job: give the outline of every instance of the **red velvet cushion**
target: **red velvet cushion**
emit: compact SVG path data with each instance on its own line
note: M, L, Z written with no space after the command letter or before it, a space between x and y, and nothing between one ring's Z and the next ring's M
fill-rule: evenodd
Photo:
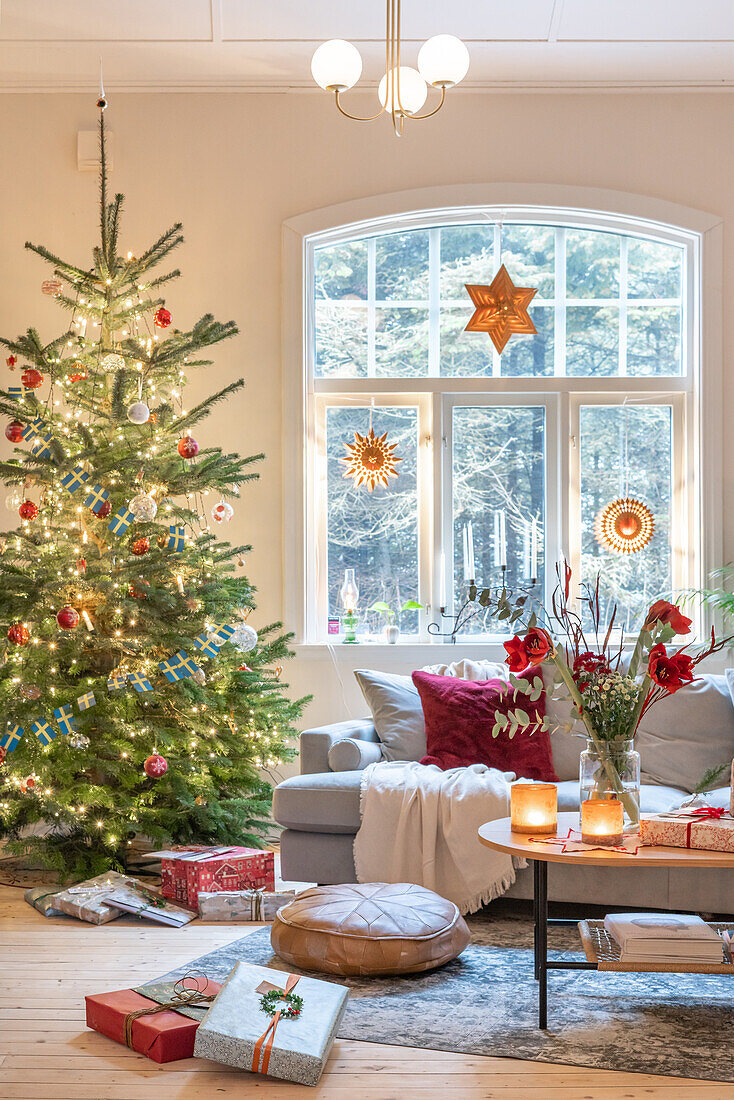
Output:
M424 764L435 764L443 770L479 763L504 771L514 771L519 778L553 781L558 779L553 766L550 738L548 732L519 733L511 740L505 731L493 739L492 732L496 714L520 705L533 720L545 715L545 692L534 704L523 695L519 704L500 679L475 682L418 671L413 673L412 678L420 696L425 719L427 754L420 762Z

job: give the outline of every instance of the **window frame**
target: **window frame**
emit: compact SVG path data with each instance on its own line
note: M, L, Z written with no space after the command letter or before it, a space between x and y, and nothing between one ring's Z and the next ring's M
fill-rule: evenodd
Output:
M556 553L578 563L571 523L572 493L561 490L571 475L577 480L572 436L580 405L655 399L674 405L674 420L684 445L674 449L674 500L683 499L678 522L685 516L691 536L684 554L673 544L673 571L695 585L722 559L721 379L722 375L721 318L722 222L711 215L647 198L582 188L475 185L359 200L296 218L284 223L283 337L284 341L284 425L286 476L284 499L286 621L300 644L327 645L325 603L315 606L314 559L325 547L325 524L315 469L320 441L318 420L329 403L389 404L419 405L419 584L426 611L420 614L420 646L443 641L427 634L427 623L437 620L440 546L451 520L451 494L445 466L450 460L450 409L457 404L542 403L546 408L546 462L546 542L549 565ZM682 292L686 303L680 353L690 372L676 376L588 378L550 376L530 378L420 376L413 378L316 378L313 367L314 301L312 292L314 248L395 231L476 223L482 218L614 232L681 245L686 251ZM464 641L474 649L496 649L498 638L469 638ZM450 588L450 555L446 553L447 592ZM551 422L557 433L557 445L551 438ZM436 438L444 440L441 448L430 445ZM556 299L563 295L556 279ZM420 205L429 196L437 202ZM444 538L447 551L454 541Z

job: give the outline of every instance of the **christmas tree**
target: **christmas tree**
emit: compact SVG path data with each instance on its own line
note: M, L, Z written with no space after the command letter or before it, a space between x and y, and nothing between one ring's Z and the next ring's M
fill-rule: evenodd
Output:
M235 324L206 315L187 332L175 327L159 291L180 272L152 273L184 241L177 223L140 256L123 255L117 242L123 196L108 201L104 119L105 99L100 98L100 241L89 269L68 263L42 246L26 245L50 264L54 273L42 284L69 316L64 334L46 344L33 328L14 340L5 340L12 383L0 393L0 411L11 418L5 430L18 456L0 464L23 523L0 540L0 619L5 653L0 653L0 701L6 726L0 726L0 832L11 852L32 855L64 875L81 876L124 865L135 835L161 842L263 843L272 792L262 773L294 754L287 744L303 702L290 702L279 679L289 643L278 622L256 632L245 620L253 607L254 589L240 573L248 546L232 546L213 533L231 518L240 486L257 476L250 467L263 455L247 458L198 444L192 434L216 406L244 385L239 379L186 411L183 397L187 371L210 365L204 350L238 334Z

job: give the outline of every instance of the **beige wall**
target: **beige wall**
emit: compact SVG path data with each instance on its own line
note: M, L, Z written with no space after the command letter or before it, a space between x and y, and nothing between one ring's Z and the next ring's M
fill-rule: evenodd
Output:
M228 534L254 543L247 572L261 592L254 626L282 615L280 280L280 233L283 220L315 208L375 194L433 185L495 181L569 184L608 188L664 199L720 215L725 221L725 304L734 287L734 98L731 94L609 95L455 95L438 118L408 127L408 134L398 142L385 121L363 127L340 118L324 95L113 95L106 119L115 133L114 187L127 195L122 246L138 252L174 220L183 221L187 241L175 260L185 275L167 296L176 322L186 327L209 309L221 319L236 318L243 335L216 351L216 364L192 380L191 400L241 374L248 387L197 431L201 444L220 443L244 453L266 452L259 483L247 489ZM9 335L35 324L45 338L58 333L59 312L39 289L45 265L22 249L25 239L43 243L84 265L96 235L96 178L76 170L76 131L95 127L93 95L3 95L0 99L1 198L0 203L0 332ZM287 677L298 691L316 691L317 699L305 717L313 723L362 711L346 663L344 696L330 659L303 655L290 665ZM734 388L728 363L734 349L734 316L724 306L725 417L731 419ZM725 500L731 499L734 440L727 434L723 459ZM734 515L725 518L725 557L734 557ZM402 668L413 663L405 652Z

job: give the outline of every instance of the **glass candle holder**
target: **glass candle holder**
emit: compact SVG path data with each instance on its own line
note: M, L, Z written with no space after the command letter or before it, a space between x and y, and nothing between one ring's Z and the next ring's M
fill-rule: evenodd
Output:
M511 786L511 832L534 834L555 833L557 826L557 785L549 783L516 783Z
M588 799L581 804L581 831L582 841L586 843L603 846L613 846L621 843L623 835L624 816L623 803L617 799Z

